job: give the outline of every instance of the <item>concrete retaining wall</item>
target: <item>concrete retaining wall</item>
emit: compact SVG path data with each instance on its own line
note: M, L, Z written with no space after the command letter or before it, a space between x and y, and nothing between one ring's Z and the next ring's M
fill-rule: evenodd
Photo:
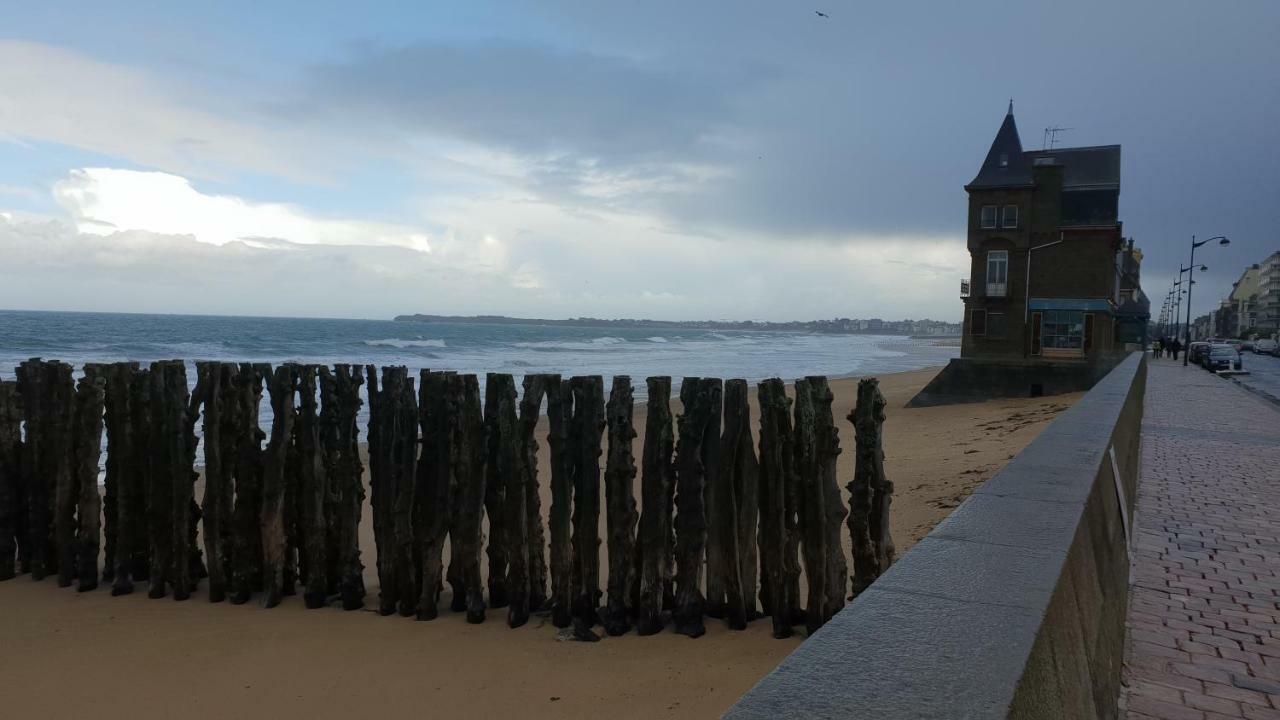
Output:
M1103 354L1084 361L1050 361L1013 359L955 358L909 402L907 407L920 407L985 401L996 397L1018 397L1045 396L1089 390L1128 355Z
M808 640L726 713L736 719L827 718L1116 718L1128 588L1127 517L1131 527L1140 459L1140 430L1146 374L1145 356L1134 352L1121 363L874 584Z

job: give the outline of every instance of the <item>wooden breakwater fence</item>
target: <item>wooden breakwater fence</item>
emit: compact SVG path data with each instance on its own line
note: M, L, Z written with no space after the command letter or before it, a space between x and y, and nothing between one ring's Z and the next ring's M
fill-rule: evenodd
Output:
M151 598L188 599L204 579L209 600L274 606L301 589L306 608L364 608L366 594L359 531L366 493L358 420L364 384L369 398L367 458L380 614L435 619L445 581L452 589L451 609L481 623L488 608L504 608L513 629L541 610L578 639L594 641L597 623L610 635L658 633L670 622L678 633L698 638L709 615L738 630L767 615L778 639L802 624L811 634L885 571L895 558L888 520L893 486L884 476L882 440L885 401L874 378L861 380L852 413L857 452L847 506L839 489L836 460L841 451L826 377L797 379L790 398L780 378L757 384L759 449L753 444L748 382L686 376L680 386L681 415L672 418L670 377L648 377L643 448L636 468L632 379L615 375L606 401L602 376L524 375L521 395L511 374L488 373L482 402L477 375L422 370L416 380L404 366L376 366L197 362L194 389L189 390L186 362L86 364L77 382L70 364L34 359L20 363L16 381L0 381L0 581L24 574L88 592L107 582L116 596L145 581ZM539 478L537 426L545 406L550 478ZM601 591L600 513L606 525L607 594ZM258 426L264 385L273 411L269 435ZM549 482L550 507L544 524L540 486ZM203 472L197 472L197 422L203 438ZM106 438L105 479L98 487L103 434ZM852 558L843 553L842 533L850 533Z

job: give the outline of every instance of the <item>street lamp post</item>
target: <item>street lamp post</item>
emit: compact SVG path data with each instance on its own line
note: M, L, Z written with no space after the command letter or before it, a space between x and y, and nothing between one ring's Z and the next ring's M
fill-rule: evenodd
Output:
M1185 329L1186 347L1189 350L1190 340L1190 331L1192 288L1194 282L1193 275L1194 277L1195 264L1194 257L1196 248L1212 241L1217 240L1219 245L1225 246L1230 244L1230 240L1224 236L1216 236L1197 242L1193 234L1191 246L1191 254L1190 267L1187 268L1189 280L1187 291L1187 325ZM1188 365L1188 360L1185 351L1183 361L1184 367Z

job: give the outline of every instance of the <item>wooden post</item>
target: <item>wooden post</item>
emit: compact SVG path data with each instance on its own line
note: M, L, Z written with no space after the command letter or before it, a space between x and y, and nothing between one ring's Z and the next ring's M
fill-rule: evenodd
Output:
M479 561L485 490L484 485L484 431L482 407L477 377L473 374L448 376L449 402L450 450L453 496L453 504L449 535L451 552L448 576L453 594L452 608L466 612L467 623L481 623L485 618L485 607Z
M134 545L134 555L126 561L131 565L132 581L150 581L151 568L154 561L152 557L151 528L152 517L150 509L152 486L152 446L153 438L152 375L149 367L131 372L129 407L132 442L132 452L126 456L126 473L130 480L123 489L132 491L132 502L127 491L122 494L122 504L129 511L132 529L127 533ZM113 593L126 594L132 590L132 582L122 586L118 583L113 589Z
M418 413L414 378L409 376L406 367L396 367L393 374L395 380L390 386L384 386L384 393L395 392L392 455L394 459L392 469L394 493L393 526L395 554L394 560L397 587L399 592L399 614L404 617L413 617L417 615L421 590L419 554L416 550L413 523L415 492L415 473L418 451Z
M419 416L422 438L422 452L417 468L414 525L415 537L421 562L421 589L417 620L429 620L437 617L442 584L443 547L449 528L452 503L451 464L448 417L449 413L450 373L422 370L420 375Z
M86 364L84 374L77 386L73 443L73 471L78 492L76 512L78 522L76 543L77 550L78 592L94 590L98 584L98 560L101 536L101 498L98 488L98 466L101 450L106 382L100 365Z
M810 385L814 405L816 458L825 514L826 592L827 602L822 614L824 623L832 618L845 605L845 588L848 582L848 568L841 541L841 534L847 512L838 483L837 459L841 452L838 433L833 418L832 405L834 398L826 378L821 376L812 376L807 379Z
M196 438L193 427L198 416L198 396L204 389L199 387L194 400L188 388L185 364L181 359L165 362L164 389L166 420L165 434L166 444L167 481L171 483L172 569L173 598L179 601L188 600L204 569L196 540L199 509L194 500Z
M806 606L806 630L811 635L825 622L824 613L828 605L825 494L820 481L819 455L815 413L814 390L808 378L795 381L794 427L798 509L798 527L801 543L808 595ZM837 592L843 593L843 586Z
M330 569L327 574L331 589L339 594L344 610L356 610L364 606L363 564L360 555L358 533L364 497L363 480L363 466L359 451L359 431L357 419L362 402L360 391L362 380L359 365L336 364L331 373L328 367L319 367L321 402L319 418L319 436L328 488L328 499L326 508L328 548L326 555Z
M731 629L743 629L755 615L756 560L756 533L758 466L752 444L747 383L744 379L726 381L724 389L724 420L721 441L721 470L712 480L716 487L710 531L719 538L725 584L726 604L724 614Z
M285 364L275 368L268 383L273 418L270 436L263 457L263 470L261 528L263 555L263 604L267 609L277 606L283 598L287 543L284 521L286 473L293 426L295 419L296 365Z
M145 487L142 473L137 467L136 456L140 452L133 422L133 387L140 365L135 362L118 362L103 367L106 382L104 404L104 425L108 448L104 486L105 552L102 580L112 582L112 595L131 594L134 577L138 574L139 556L145 544L141 542L140 524L145 517Z
M850 513L848 522L853 545L854 573L852 584L853 595L857 595L888 569L894 560L895 550L890 533L889 512L894 487L885 476L883 465L883 429L885 400L879 389L877 378L867 378L859 382L857 404L848 417L855 427L856 450L854 480L848 485L851 493Z
M704 448L713 415L719 420L719 412L711 409L721 401L721 388L718 380L687 377L682 381L681 396L683 411L678 421L678 438L675 463L677 484L675 525L676 535L676 605L673 617L675 632L696 638L705 633L703 618L705 600L700 586L706 539L705 489L708 454ZM719 444L718 422L714 431L714 443Z
M669 591L671 561L671 547L669 541L672 525L671 494L674 484L672 420L670 410L671 377L656 376L647 378L647 396L646 430L642 458L641 496L642 508L639 534L640 578L637 605L637 630L640 635L650 635L661 631L664 623L662 614L664 599Z
M485 492L484 503L489 532L487 545L489 606L496 608L506 607L509 601L508 576L509 559L506 535L507 515L504 508L507 491L506 479L514 470L516 452L515 409L516 394L513 376L503 373L489 373L486 377L484 412L485 456Z
M194 428L201 415L201 409L206 393L204 380L198 374L195 387L187 397L188 403L182 427L182 437L185 442L182 458L186 476L186 486L178 490L186 502L186 511L183 519L186 529L185 545L187 549L188 592L193 592L198 586L199 580L208 576L199 542L199 528L203 516L201 508L194 496L194 486L201 476L195 470L195 460L199 442ZM183 374L184 390L186 381L185 363L180 362L183 366Z
M149 440L146 446L148 451L148 535L150 550L149 597L153 599L163 598L167 593L167 587L173 581L173 492L171 454L173 444L167 434L172 425L172 412L165 387L166 373L164 361L152 362L147 381L149 388Z
M725 617L727 570L724 564L724 551L722 537L713 530L712 519L722 512L721 506L732 503L732 498L725 495L719 481L722 472L721 453L721 433L723 410L723 383L721 379L707 378L702 381L708 392L708 413L701 446L703 469L704 514L706 519L706 543L705 547L706 589L704 611L706 615L716 618Z
M235 402L234 406L235 492L233 515L233 565L234 593L231 598L232 604L242 604L248 601L253 592L262 590L264 554L261 527L262 501L264 474L262 440L266 437L259 425L260 404L264 379L271 374L270 364L241 363L234 377Z
M571 516L573 503L573 467L575 454L570 442L569 424L573 413L573 397L569 384L562 381L559 375L546 375L545 379L548 404L548 413L552 502L549 519L552 620L554 627L567 628L572 622L571 613L573 589L572 566Z
M600 586L599 551L600 488L601 482L599 458L602 454L602 433L606 426L602 376L577 376L570 381L574 408L571 436L574 501L572 517L572 572L573 596L571 612L576 638L586 640L599 639L589 630L598 620L598 610L601 593Z
M492 608L507 607L519 593L527 609L527 556L523 545L525 516L520 462L519 435L515 404L517 397L513 376L503 373L489 373L486 378L486 392L484 418L486 446L485 479L485 507L489 529L487 550L489 603ZM507 512L508 503L521 505L519 512ZM518 535L522 541L513 548L511 535Z
M330 485L326 472L320 437L321 432L317 396L317 374L326 369L316 365L302 365L298 381L300 405L294 432L294 443L298 460L299 530L299 564L305 584L304 603L309 610L323 607L326 603L330 588L328 545L327 528L331 519L325 515Z
M637 568L635 561L636 531L638 516L634 491L634 482L637 472L633 450L633 441L637 435L633 426L633 391L630 376L614 376L606 413L609 441L605 475L608 539L608 605L601 615L602 624L610 635L623 635L631 629L631 619L635 613L633 590Z
M757 389L760 412L759 539L761 578L760 600L763 610L772 617L774 638L791 637L796 597L791 593L786 556L789 547L787 514L788 510L787 496L789 487L793 484L793 437L789 415L790 403L781 380L775 378L762 381Z
M17 383L12 381L0 381L0 581L14 579L21 564L20 556L25 555L25 496L21 476L21 455L22 451L21 428L22 409Z
M230 465L226 461L222 434L224 402L227 394L222 383L225 375L223 362L201 361L196 363L198 396L204 407L202 430L204 454L204 491L202 503L203 540L209 576L208 591L210 602L222 602L226 597L230 558L229 545L230 541L229 528L233 497Z
M382 372L383 388L378 390L375 368L368 366L370 405L370 458L372 501L380 592L379 612L384 615L395 613L398 603L401 615L411 616L418 613L420 589L416 580L419 572L414 567L413 506L417 435L416 422L418 413L413 400L413 385L404 367L383 367Z
M530 374L523 379L523 395L520 401L520 416L516 429L514 467L506 480L504 510L506 514L505 531L509 564L508 583L509 598L508 625L513 628L525 625L531 611L540 609L546 595L546 568L543 544L544 540L540 508L537 456L538 446L535 433L545 386L542 375Z
M41 424L45 407L45 375L42 361L37 357L21 363L16 369L16 374L25 431L21 460L21 482L25 499L26 531L28 550L26 563L33 580L43 580L55 565L49 531L52 522L49 484L43 468L44 442Z
M75 391L71 366L57 361L49 361L44 364L46 409L41 429L45 436L43 446L45 453L43 468L48 472L52 487L54 503L53 545L55 553L59 587L69 587L77 576L76 563L77 548L76 541L77 520L75 513L79 493L73 466L73 444L75 405Z

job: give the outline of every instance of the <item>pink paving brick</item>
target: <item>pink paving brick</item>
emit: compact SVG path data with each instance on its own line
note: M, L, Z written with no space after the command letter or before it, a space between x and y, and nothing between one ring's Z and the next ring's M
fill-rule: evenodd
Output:
M1151 359L1143 425L1141 478L1134 518L1135 553L1132 570L1123 706L1129 718L1201 718L1247 718L1280 720L1280 510L1280 479L1269 477L1280 464L1280 410L1226 380L1194 368Z

